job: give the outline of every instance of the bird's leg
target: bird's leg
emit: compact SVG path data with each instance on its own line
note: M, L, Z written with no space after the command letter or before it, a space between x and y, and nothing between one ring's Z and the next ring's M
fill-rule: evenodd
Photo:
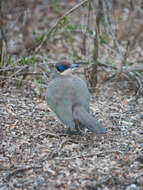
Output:
M79 130L72 130L69 128L62 130L62 134L63 133L66 135L71 135L69 136L74 135L78 135L79 134Z
M74 120L75 124L75 128L78 134L82 134L82 127L79 122L78 120Z
M79 123L77 120L74 121L75 125L75 130L71 130L70 126L67 130L62 130L63 133L71 136L72 135L81 135L82 134L81 131Z

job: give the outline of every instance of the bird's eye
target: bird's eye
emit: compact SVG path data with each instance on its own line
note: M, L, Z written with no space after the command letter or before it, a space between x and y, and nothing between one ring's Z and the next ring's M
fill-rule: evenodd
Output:
M62 72L69 68L69 66L67 65L60 65L56 66L56 69L60 72Z
M58 67L57 65L57 69L60 71L63 71L64 70L64 66L63 65L59 65Z

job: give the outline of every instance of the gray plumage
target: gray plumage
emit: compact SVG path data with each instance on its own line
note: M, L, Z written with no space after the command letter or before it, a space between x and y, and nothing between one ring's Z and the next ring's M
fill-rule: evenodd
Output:
M90 98L88 89L86 83L81 78L73 76L74 75L59 75L50 81L48 85L46 94L46 98L50 107L56 114L59 119L66 125L68 129L72 132L76 130L76 126L74 126L78 123L87 128L91 131L100 134L106 133L106 129L91 115L89 113L89 100Z

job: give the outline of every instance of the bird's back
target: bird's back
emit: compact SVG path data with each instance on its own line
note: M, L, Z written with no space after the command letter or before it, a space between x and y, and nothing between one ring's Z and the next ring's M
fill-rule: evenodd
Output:
M71 127L73 124L73 128L75 124L74 124L72 112L72 106L75 104L79 104L83 106L88 113L89 111L89 94L88 89L86 84L83 79L70 75L72 76L59 76L52 80L48 85L46 96L48 103L51 108L56 114L61 121L69 127Z

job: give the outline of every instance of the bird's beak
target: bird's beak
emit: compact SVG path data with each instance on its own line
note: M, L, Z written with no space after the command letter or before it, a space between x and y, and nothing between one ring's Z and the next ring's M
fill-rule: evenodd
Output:
M82 62L77 63L79 64L73 63L71 66L72 71L73 70L79 67L82 67L86 64Z
M78 64L72 64L71 67L72 70L76 69L78 66L79 68Z

